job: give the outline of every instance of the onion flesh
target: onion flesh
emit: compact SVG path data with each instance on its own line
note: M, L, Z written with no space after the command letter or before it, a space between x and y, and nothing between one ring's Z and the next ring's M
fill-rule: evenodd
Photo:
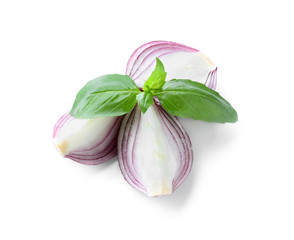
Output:
M173 79L188 79L202 83L214 90L216 89L217 79L217 67L203 53L196 49L177 43L166 41L154 41L145 44L138 48L131 56L128 62L126 70L126 74L130 76L136 83L139 88L142 88L145 82L151 74L155 67L156 57L161 60L167 73L166 81Z
M125 116L122 123L118 139L118 156L120 169L125 179L130 185L149 196L158 196L172 194L182 182L187 178L192 166L193 157L192 146L189 137L180 123L177 118L170 115L159 105L153 103L144 115L141 111L138 106L130 113Z
M57 122L53 131L53 142L60 154L65 157L80 163L91 165L99 164L109 160L116 156L117 152L117 137L122 117L103 117L91 119L77 119L66 112Z

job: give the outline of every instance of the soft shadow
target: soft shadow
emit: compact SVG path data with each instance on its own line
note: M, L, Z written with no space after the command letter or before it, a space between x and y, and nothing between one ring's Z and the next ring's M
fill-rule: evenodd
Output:
M194 155L194 159L196 158L200 160L208 153L212 151L217 151L227 145L235 139L236 132L234 127L230 124L226 124L212 123L201 121L197 121L190 119L180 119L183 126L186 130L190 137L193 147Z
M156 203L165 207L172 209L179 209L182 207L184 207L189 200L192 193L197 195L197 183L201 180L198 173L201 170L198 163L207 158L205 157L212 151L217 151L221 148L233 141L235 137L235 133L234 129L229 127L231 124L224 124L210 123L201 121L197 121L189 119L180 119L180 121L190 137L193 147L193 152L194 156L193 165L191 172L186 180L172 195L159 197L156 199ZM213 159L216 161L218 159Z
M118 159L117 160L117 156L113 158L112 159L105 162L101 164L97 165L83 165L85 171L89 172L89 174L95 174L100 173L107 170L112 166L117 163ZM78 162L77 164L79 164Z

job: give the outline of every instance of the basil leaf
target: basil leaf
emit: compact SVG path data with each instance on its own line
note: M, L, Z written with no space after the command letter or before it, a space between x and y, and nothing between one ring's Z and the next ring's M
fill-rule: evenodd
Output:
M161 90L162 87L165 83L166 76L167 74L161 61L157 58L156 59L156 65L155 69L152 73L148 79L145 83L143 87L143 91L146 92L155 92Z
M136 104L136 96L140 91L134 82L129 76L125 75L114 74L112 75L105 75L97 78L88 82L78 93L72 108L70 114L76 118L92 118L104 116L119 116L125 114L129 112L133 109Z
M221 123L230 122L236 122L238 118L237 114L233 107L223 98L216 92L207 87L203 84L189 80L178 80L174 79L169 81L163 86L162 91L156 94L163 107L171 114L177 116L186 118L190 118L198 120L202 120L210 122L217 122Z
M142 92L136 96L136 98L138 102L138 104L142 112L145 113L149 107L153 104L153 95L150 93L146 92Z

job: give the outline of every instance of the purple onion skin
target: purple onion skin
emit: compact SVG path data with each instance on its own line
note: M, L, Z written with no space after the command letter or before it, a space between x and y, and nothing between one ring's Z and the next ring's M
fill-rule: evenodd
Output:
M121 171L126 181L133 187L149 196L158 196L171 194L180 186L187 177L192 167L193 158L192 145L188 135L176 117L171 116L159 104L152 104L144 115L137 105L132 112L131 112L124 117L120 130L118 140L118 160Z
M167 71L167 80L174 79L188 79L203 83L208 87L214 90L216 89L217 81L217 68L208 57L198 50L185 45L169 41L152 41L144 44L135 50L128 61L126 69L126 74L130 76L135 81L139 88L143 87L145 81L150 75L155 66L155 61L156 57L162 61Z
M123 117L115 117L109 118L97 123L95 119L77 119L66 113L56 122L53 132L53 141L58 151L63 157L68 158L79 163L89 165L98 165L114 158L117 154L117 139L120 127ZM80 127L80 131L75 133L77 127ZM66 134L70 136L61 136ZM93 129L91 129L91 124Z

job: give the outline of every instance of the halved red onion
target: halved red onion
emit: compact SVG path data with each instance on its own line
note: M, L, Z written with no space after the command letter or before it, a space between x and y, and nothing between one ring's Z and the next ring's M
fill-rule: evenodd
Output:
M65 157L83 164L93 165L100 164L111 159L117 155L117 138L122 117L103 117L91 119L77 119L73 117L68 113L65 113L57 122L53 131L53 142L60 154Z
M188 79L206 84L209 87L215 90L217 81L217 67L203 53L196 49L177 43L166 41L154 41L145 44L138 48L131 56L128 62L126 70L126 74L130 76L141 89L155 67L155 60L157 56L162 62L167 73L167 81L175 78L180 79Z
M170 115L160 105L152 104L144 115L137 105L132 112L131 112L124 117L120 130L118 138L118 158L121 171L125 179L130 185L149 196L159 196L173 193L187 177L191 169L193 158L192 146L189 137L177 118Z

